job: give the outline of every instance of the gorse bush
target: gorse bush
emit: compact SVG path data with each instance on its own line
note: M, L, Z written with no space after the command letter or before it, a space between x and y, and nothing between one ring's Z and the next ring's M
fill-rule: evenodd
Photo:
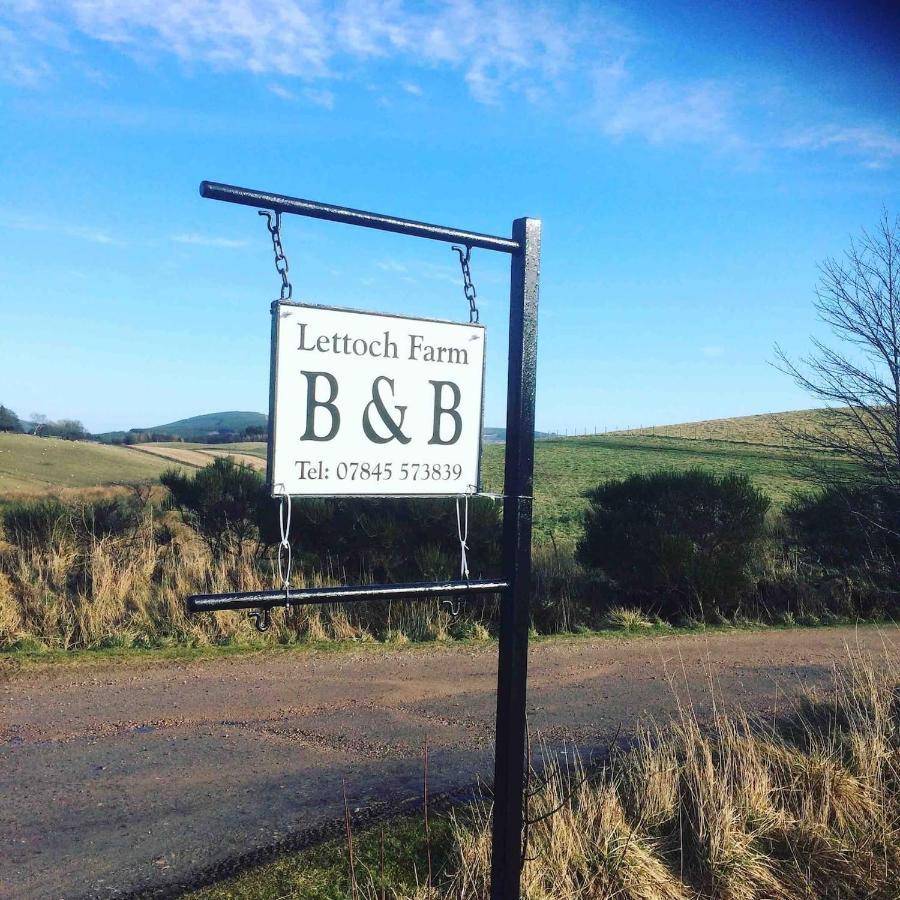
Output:
M306 564L333 572L339 579L356 580L368 578L379 581L430 580L458 576L460 559L455 502L453 498L397 499L294 499L292 506L292 544L295 556ZM496 574L499 562L500 528L499 506L486 498L474 498L469 501L468 558L472 577L489 577ZM268 500L262 515L264 540L274 544L278 537L278 514L276 501Z
M170 491L172 503L203 539L216 557L226 554L243 556L248 542L259 541L259 521L268 501L263 479L257 472L242 464L237 464L227 458L216 458L211 464L193 474L184 473L176 469L169 470L161 476L160 481Z
M261 474L220 458L207 469L166 475L171 499L154 507L149 491L99 497L9 502L0 513L0 649L33 639L49 647L75 648L123 644L246 642L259 639L242 613L186 616L183 599L190 594L264 590L280 586L275 566L279 502L268 495ZM571 545L540 544L535 547L530 624L542 634L612 627L639 629L656 614L719 622L722 615L798 623L884 615L894 601L893 580L834 575L800 563L798 550L786 543L786 534L812 558L816 507L790 529L762 531L767 501L743 478L662 472L601 486L591 493L584 537L575 556ZM307 499L293 501L291 532L294 586L438 580L458 576L460 559L454 498L419 500ZM422 640L482 636L495 630L499 606L495 598L463 604L459 618L438 602L400 603L379 602L273 611L273 628L263 640ZM468 559L472 578L499 576L501 507L486 497L469 500ZM839 529L826 543L838 550L854 546ZM879 572L887 575L891 545L885 532ZM862 541L848 559L867 559Z
M22 547L48 547L61 540L68 530L72 508L54 497L37 500L12 503L4 509L2 517L4 532L8 540Z
M888 486L856 486L834 485L826 487L817 493L798 497L784 509L784 515L791 537L810 561L840 570L865 568L872 574L883 572L890 575L895 574L900 563L900 492Z
M86 501L66 503L56 498L48 498L10 503L2 512L3 530L8 540L23 547L47 548L65 541L85 541L90 539L124 535L135 530L142 519L142 506L131 497L115 496Z
M657 472L604 483L586 494L589 504L584 523L584 534L575 551L581 564L600 570L626 595L647 610L672 618L687 613L702 619L713 609L731 609L748 586L747 568L753 553L754 543L762 538L769 501L743 474L719 476L699 470L684 472Z
M328 571L343 579L399 580L445 578L459 569L456 511L453 499L418 499L414 500L305 498L292 500L291 539L294 559L309 570ZM270 497L261 474L227 458L220 458L192 475L173 470L164 474L160 480L170 490L172 503L209 546L214 555L265 555L280 541L279 500ZM469 500L469 558L474 572L493 573L499 557L499 507L484 497Z

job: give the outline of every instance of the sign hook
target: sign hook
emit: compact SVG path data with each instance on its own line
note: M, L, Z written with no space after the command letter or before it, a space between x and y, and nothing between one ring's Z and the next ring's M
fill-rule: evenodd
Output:
M259 210L258 214L267 218L267 228L271 236L275 260L275 267L282 280L280 297L282 301L292 299L292 285L288 276L289 266L281 241L281 212L277 210L273 212L268 210Z
M462 246L452 245L451 250L458 254L464 282L464 293L470 307L470 324L478 324L480 320L480 316L476 301L476 293L474 285L472 281L470 269L471 245Z

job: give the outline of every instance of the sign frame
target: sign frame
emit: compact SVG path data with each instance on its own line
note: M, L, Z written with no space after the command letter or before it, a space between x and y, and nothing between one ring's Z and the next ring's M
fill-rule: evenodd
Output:
M412 322L424 322L445 325L460 325L481 330L483 344L481 374L481 389L479 398L478 441L477 455L475 463L476 480L474 485L466 485L467 490L441 493L413 492L409 493L343 493L335 494L331 492L292 494L293 498L324 498L337 497L349 499L426 499L468 495L475 496L480 492L482 481L482 457L484 430L485 379L487 358L487 330L482 323L463 323L442 318L421 317L322 304L306 303L294 300L275 299L270 306L272 319L271 327L270 377L267 447L266 486L271 498L280 498L282 494L276 491L273 477L275 469L276 397L278 382L278 309L284 306L404 320Z
M505 253L510 256L510 288L506 447L504 471L501 580L461 580L427 583L271 590L187 597L188 612L224 610L260 609L257 626L266 621L270 610L275 606L396 599L419 600L428 597L460 597L494 594L500 596L500 612L491 859L490 900L519 900L523 854L523 805L526 780L526 701L528 634L530 619L531 560L538 307L542 221L532 218L514 219L511 237L505 238L219 183L203 181L199 192L204 198L427 239Z

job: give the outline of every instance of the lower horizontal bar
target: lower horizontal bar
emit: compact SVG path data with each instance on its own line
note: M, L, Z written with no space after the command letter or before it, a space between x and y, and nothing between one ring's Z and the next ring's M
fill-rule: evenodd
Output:
M508 589L509 583L503 580L453 580L455 581L311 588L307 589L289 589L286 600L284 590L269 590L265 591L194 595L187 598L187 612L217 611L270 608L289 605L359 602L386 599L414 600L457 595L501 593Z

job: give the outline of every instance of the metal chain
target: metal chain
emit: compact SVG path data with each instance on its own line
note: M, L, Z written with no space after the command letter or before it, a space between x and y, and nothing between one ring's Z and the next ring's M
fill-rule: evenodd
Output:
M458 253L464 282L464 294L469 303L470 309L470 323L476 324L480 322L479 311L476 304L476 292L472 281L470 269L471 246L462 247L453 245L452 250Z
M292 296L292 285L288 277L289 265L281 241L281 211L275 211L273 220L273 213L267 210L259 210L258 214L266 217L268 230L271 235L275 259L275 267L282 280L280 300L289 300Z

